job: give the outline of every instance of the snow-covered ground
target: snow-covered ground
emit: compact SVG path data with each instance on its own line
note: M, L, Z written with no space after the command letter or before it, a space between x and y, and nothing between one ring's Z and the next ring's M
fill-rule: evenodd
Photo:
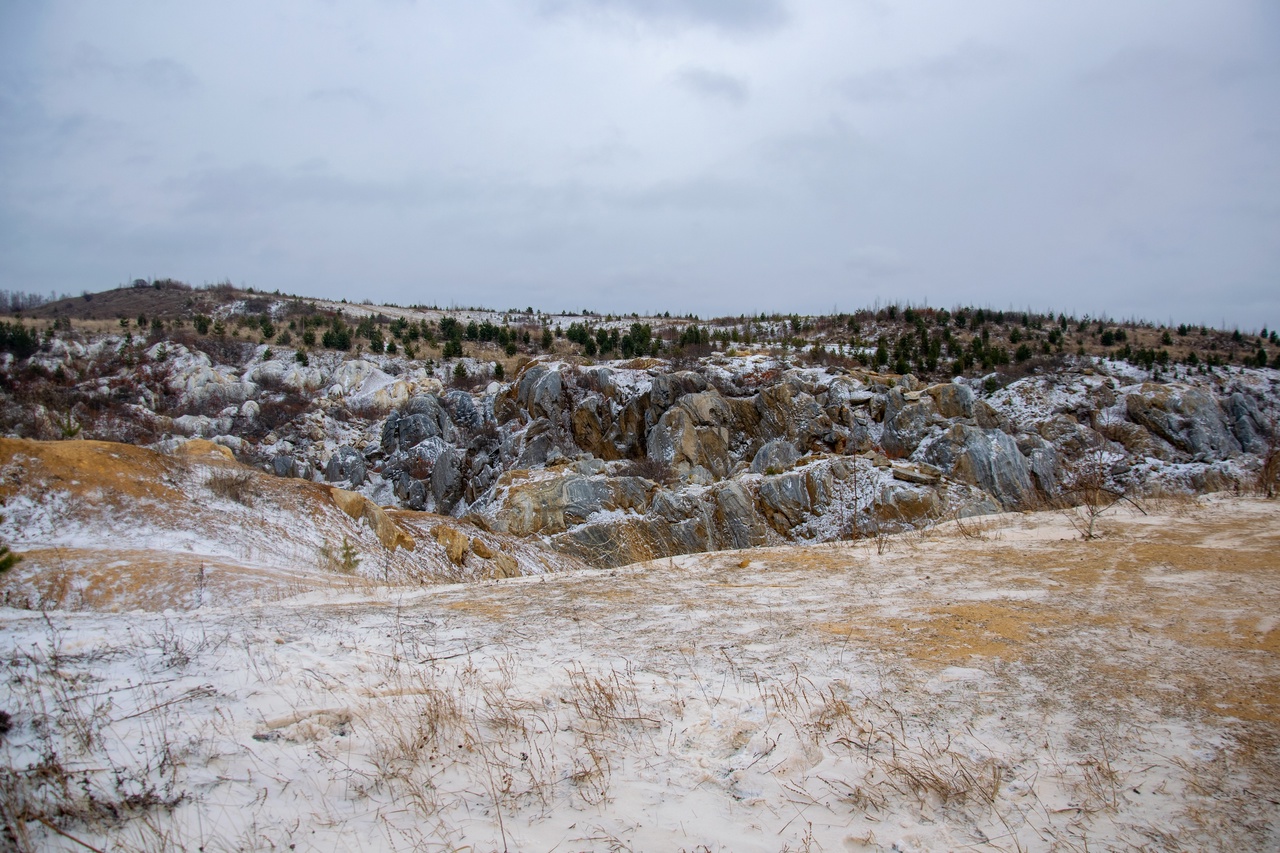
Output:
M1083 543L1062 514L996 516L863 542L686 556L612 571L585 571L491 583L307 594L275 604L120 614L0 610L0 707L11 716L0 750L0 801L9 831L0 847L53 850L406 850L617 851L1275 849L1280 843L1280 661L1280 504L1211 498L1103 517L1103 538Z

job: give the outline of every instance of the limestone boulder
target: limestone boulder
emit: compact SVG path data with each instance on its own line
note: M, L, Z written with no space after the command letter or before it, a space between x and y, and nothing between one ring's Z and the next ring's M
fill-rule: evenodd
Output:
M1268 449L1268 439L1272 434L1271 425L1266 417L1260 410L1254 398L1238 391L1228 398L1225 407L1231 429L1245 452L1264 456Z
M1211 394L1201 389L1176 384L1164 385L1147 383L1125 397L1125 407L1130 420L1146 428L1175 447L1189 454L1197 461L1216 461L1233 457L1241 452L1241 444L1231 430L1221 408Z
M565 392L562 374L559 370L552 370L545 366L535 364L524 371L515 386L516 398L522 408L535 418L544 417L557 423L565 407Z
M776 439L763 445L753 458L750 467L751 473L762 474L778 474L786 471L795 465L799 458L799 454L792 443L784 439Z
M944 419L965 418L972 418L975 399L973 392L968 386L955 382L934 385L924 389L926 394L931 398L938 414Z
M824 508L828 504L831 490L830 472L810 469L762 478L757 495L757 505L761 515L772 528L784 534Z
M923 460L940 469L953 478L979 486L988 492L1006 508L1016 508L1028 505L1036 495L1027 462L1012 437L999 429L987 429L956 422L924 450Z
M327 462L324 470L325 478L330 482L349 481L354 488L364 484L367 474L367 470L364 456L356 449L347 444L338 448Z
M415 550L415 541L381 508L359 493L330 487L330 496L333 502L337 506L351 518L366 521L385 549L392 551L398 546L410 551Z
M893 457L904 458L911 456L923 440L934 430L938 415L932 397L924 395L913 401L908 399L905 392L899 387L894 387L887 396L881 444L887 454Z

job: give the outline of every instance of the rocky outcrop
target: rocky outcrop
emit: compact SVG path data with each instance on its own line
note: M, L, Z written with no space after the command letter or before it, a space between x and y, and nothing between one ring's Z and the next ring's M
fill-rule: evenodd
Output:
M1043 499L1071 499L1060 484L1076 460L1104 451L1122 476L1136 461L1213 465L1266 446L1270 423L1255 388L1236 389L1220 401L1208 387L1150 384L1125 388L1100 378L1067 387L1059 378L1030 378L984 399L964 380L925 386L913 378L788 371L751 390L737 379L685 371L667 374L649 365L643 373L535 362L523 368L514 384L475 395L458 390L413 396L384 419L375 446L338 448L323 470L331 481L365 482L403 507L460 515L494 533L533 538L598 565L615 565L676 554L807 538L873 534L926 523L944 516L1026 508ZM499 552L483 557L483 541L474 538L462 558L468 570L500 577ZM1235 476L1216 469L1179 471L1188 488L1209 487ZM280 476L308 476L303 460L286 448L270 464Z
M958 423L953 425L928 447L924 454L924 460L956 479L979 486L992 495L1006 509L1015 509L1029 505L1036 496L1027 461L1010 435L998 429L987 429Z
M937 414L943 419L966 418L973 418L975 398L971 389L968 386L955 382L929 386L925 392L933 401Z
M330 458L325 467L325 479L331 482L349 481L353 487L358 487L364 483L366 476L367 470L364 458L360 452L351 446L340 446Z
M586 521L594 514L616 510L646 511L657 485L639 477L590 477L575 473L534 480L524 480L528 473L516 471L502 478L508 484L499 503L486 514L489 526L496 531L517 535L554 534Z
M775 474L787 471L798 461L799 455L792 443L784 439L776 439L763 445L753 458L749 469L751 473L762 474Z
M832 487L830 470L811 466L804 470L780 475L763 477L758 488L758 506L762 516L774 530L784 534L805 521L810 516L820 512L828 505Z
M1203 390L1180 385L1159 385L1148 383L1125 398L1126 411L1130 419L1198 461L1214 461L1229 458L1241 453L1241 444L1230 429L1216 400Z
M361 494L336 488L330 488L330 495L335 505L353 519L364 520L374 532L381 544L389 551L394 551L398 546L410 551L415 550L415 543L412 537L391 519L386 512Z
M934 430L935 424L942 421L932 397L915 392L905 392L899 388L890 389L885 402L884 421L881 445L886 453L899 459L911 456L923 440Z
M1273 438L1273 426L1262 413L1257 403L1252 397L1237 391L1230 396L1225 406L1230 425L1243 451L1247 453L1262 455L1269 451L1268 439Z

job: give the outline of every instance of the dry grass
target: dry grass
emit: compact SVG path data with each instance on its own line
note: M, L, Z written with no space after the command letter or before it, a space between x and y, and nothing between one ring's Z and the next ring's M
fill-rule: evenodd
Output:
M619 572L589 572L549 582L472 586L402 605L389 599L341 608L316 607L203 617L199 624L155 620L126 644L99 644L93 653L137 658L154 679L198 672L237 652L256 696L280 694L286 707L253 720L254 785L287 785L292 797L335 797L330 826L375 812L399 847L530 849L529 833L554 824L576 850L697 848L614 820L656 790L680 805L714 803L734 820L760 822L773 849L840 849L857 841L887 849L900 832L951 832L941 846L983 849L1258 849L1274 839L1275 759L1280 730L1277 545L1275 505L1257 500L1226 512L1214 501L1169 521L1118 514L1105 541L1081 542L1056 514L1000 519L1000 542L941 530L881 553L855 545L757 551L745 567L740 552L665 560ZM51 735L67 755L102 768L114 726L145 720L184 752L162 768L153 758L123 767L125 779L153 779L155 797L114 825L44 788L42 814L60 830L102 848L149 849L122 829L189 845L288 847L270 798L255 802L220 838L182 835L196 801L189 768L220 748L219 768L235 758L235 738L191 728L177 712L232 699L174 690L105 715L99 706L108 692L89 677L103 666L50 640L28 666L43 670L44 693L25 680L24 721L38 702L79 707ZM331 672L311 644L333 637L349 668ZM31 845L53 833L23 811Z

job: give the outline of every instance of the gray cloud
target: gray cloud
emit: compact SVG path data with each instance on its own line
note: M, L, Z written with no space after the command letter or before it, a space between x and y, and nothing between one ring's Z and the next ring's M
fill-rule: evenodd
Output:
M742 33L775 30L788 21L788 12L782 0L544 0L540 6L544 14L555 16L570 14L593 16L602 15L620 15L647 22L661 24L692 24L712 27L724 31Z
M140 87L156 94L170 97L188 95L197 89L200 84L197 77L187 65L169 58L153 58L140 61L117 62L109 60L99 48L86 44L80 44L70 68L72 74L82 77L111 79L118 84Z
M370 112L378 112L381 107L377 100L366 91L355 87L337 86L313 89L307 96L308 100L316 103L333 106L347 105L360 107Z
M951 52L909 65L877 69L848 76L838 84L839 90L851 101L859 102L890 101L933 96L946 93L969 82L995 76L1005 72L1014 64L1014 57L1006 50L979 43L965 43Z
M1004 2L880 4L848 1L506 0L485 4L377 3L355 14L343 4L305 4L287 12L250 0L203 4L49 2L0 6L0 277L25 290L81 292L141 276L170 275L197 283L225 278L270 290L398 301L687 312L824 311L887 299L1045 308L1252 325L1280 323L1280 160L1280 53L1273 0L1140 0L1108 5L1045 0L1032 16Z
M686 89L705 98L724 101L736 105L744 104L749 99L749 90L747 84L739 78L728 74L701 67L685 67L676 76L677 82Z

